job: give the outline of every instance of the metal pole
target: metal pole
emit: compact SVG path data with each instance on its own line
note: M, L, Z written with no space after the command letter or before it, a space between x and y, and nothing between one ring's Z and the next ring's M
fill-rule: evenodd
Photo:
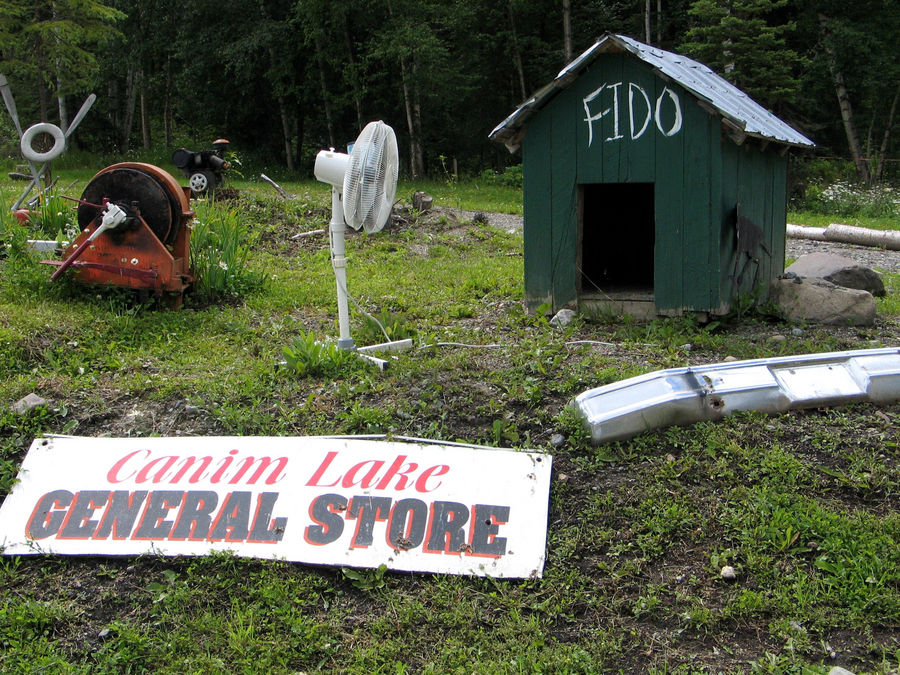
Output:
M336 279L339 328L338 348L348 350L355 350L355 345L350 333L348 298L346 276L345 238L346 227L343 216L343 209L339 189L332 187L332 213L329 230L330 231L332 264Z

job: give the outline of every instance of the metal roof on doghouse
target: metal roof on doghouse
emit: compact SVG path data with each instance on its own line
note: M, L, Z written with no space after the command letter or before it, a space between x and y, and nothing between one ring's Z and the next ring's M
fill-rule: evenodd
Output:
M757 293L783 271L785 235L787 148L810 147L814 143L705 66L686 57L652 47L622 35L607 35L578 57L492 131L490 137L512 150L522 149L524 184L526 300L533 306L547 302L554 307L598 301L602 309L647 315L692 312L727 313L737 295Z
M704 65L687 57L644 44L627 36L610 34L603 37L564 68L553 81L541 89L494 129L490 135L491 139L506 144L511 152L519 148L519 132L533 113L543 107L546 102L575 79L581 70L587 67L601 54L625 51L631 53L692 93L696 98L712 107L722 118L723 122L735 132L798 147L813 147L812 141L754 101L748 95Z

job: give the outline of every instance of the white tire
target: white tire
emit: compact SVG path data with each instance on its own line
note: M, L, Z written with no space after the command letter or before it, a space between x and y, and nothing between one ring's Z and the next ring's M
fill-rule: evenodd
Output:
M42 122L33 125L24 132L21 139L21 151L25 159L34 162L47 162L51 161L59 156L65 151L66 143L65 135L59 127L49 123ZM54 141L54 145L46 152L36 152L31 145L35 137L42 133L46 133L53 137Z

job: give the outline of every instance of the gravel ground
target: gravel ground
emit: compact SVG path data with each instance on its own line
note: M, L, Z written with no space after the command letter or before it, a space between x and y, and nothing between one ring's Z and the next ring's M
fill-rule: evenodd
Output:
M788 238L786 246L786 258L796 259L803 255L818 252L835 254L851 259L864 266L880 272L900 273L900 252L877 248L832 242L826 242Z
M832 242L826 242L788 238L786 244L786 257L793 260L810 253L821 252L839 255L853 260L860 264L880 272L900 273L900 251L893 251L877 248ZM459 220L472 220L478 218L480 213L490 224L508 231L514 230L522 232L523 216L499 213L489 213L459 210L451 210Z

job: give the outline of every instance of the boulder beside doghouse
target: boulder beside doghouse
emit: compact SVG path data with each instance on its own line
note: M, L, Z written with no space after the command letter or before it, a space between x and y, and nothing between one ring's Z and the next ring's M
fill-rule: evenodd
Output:
M806 322L834 325L873 326L876 313L876 304L874 296L868 291L843 287L821 278L811 277L803 278L792 273L787 274L771 282L770 298L780 309L787 320L795 322Z
M867 291L875 296L880 297L885 295L885 287L879 274L873 270L843 256L827 253L817 252L802 256L786 269L786 273L791 273L804 278L820 278L842 287Z

